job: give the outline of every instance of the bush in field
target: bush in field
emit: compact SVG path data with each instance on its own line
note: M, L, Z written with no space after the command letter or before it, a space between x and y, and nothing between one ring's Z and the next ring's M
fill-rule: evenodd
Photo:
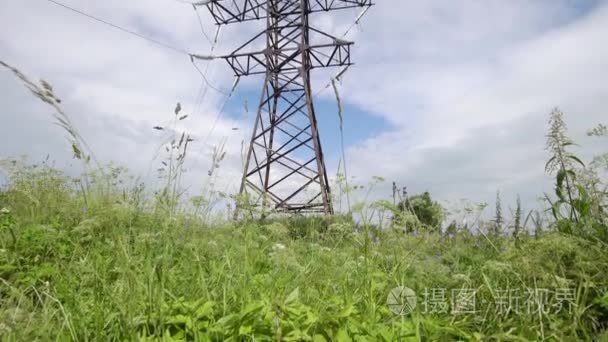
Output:
M421 225L421 229L432 231L439 231L444 218L444 214L442 206L438 203L433 201L430 194L427 192L410 197L399 203L399 209L404 212L408 212L414 215Z

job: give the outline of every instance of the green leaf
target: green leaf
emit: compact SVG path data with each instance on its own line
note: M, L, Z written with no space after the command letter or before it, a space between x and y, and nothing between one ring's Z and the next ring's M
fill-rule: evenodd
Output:
M585 187L579 184L576 186L579 193L579 197L586 198L588 198L588 193Z
M170 336L170 340L173 341L182 341L185 339L186 335L185 331L181 330L179 330L176 334L171 336L172 335L168 335L166 336Z
M558 189L563 187L563 183L565 179L567 174L565 170L560 170L557 174L556 179Z
M78 159L82 159L82 153L75 143L73 143L72 146L74 157L74 158Z
M237 315L235 314L230 314L219 319L215 324L223 330L226 330L232 327L234 323L237 319Z
M183 325L184 326L189 329L192 329L193 325L193 322L191 317L184 315L179 314L171 317L167 320L167 324L179 326Z
M585 164L577 157L573 155L568 155L567 158L571 159L577 162L582 166L585 167Z
M352 342L352 340L349 336L345 328L340 328L334 337L334 340L338 342Z
M554 162L556 160L556 156L554 156L548 160L545 166L545 171L548 171L549 169L550 164Z
M553 215L555 219L560 219L561 217L560 210L561 204L564 202L560 201L558 201L552 204L551 209Z
M243 325L239 327L239 335L244 336L242 335L246 336L251 335L253 331L253 326L251 325Z
M324 336L317 334L313 336L313 342L325 342L327 341Z
M591 202L580 199L574 199L572 204L576 211L580 213L582 217L588 216L591 208Z
M560 201L565 201L565 197L563 191L563 187L558 185L555 190L556 194L556 195Z
M338 313L336 317L339 318L344 318L348 317L355 312L355 309L353 305L348 305L339 313Z
M261 302L255 302L248 305L242 313L241 311L240 317L240 321L243 322L247 322L252 321L254 317L260 313L265 306L265 304Z
M292 291L287 297L285 300L284 304L289 304L299 299L299 287L298 287Z
M377 335L382 339L380 340L388 342L394 340L394 337L389 328L384 326L381 326L379 329Z
M310 340L310 336L304 332L299 329L295 329L290 332L285 336L283 336L283 340L286 341L303 341Z
M216 303L212 301L208 301L202 305L197 309L195 313L195 318L200 319L204 317L211 317L213 312L213 308L215 304Z

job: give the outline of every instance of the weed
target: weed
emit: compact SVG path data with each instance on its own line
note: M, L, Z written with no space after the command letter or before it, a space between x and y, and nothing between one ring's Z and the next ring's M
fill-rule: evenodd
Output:
M206 196L192 197L193 212L187 212L182 202L181 178L191 136L176 130L177 123L187 118L177 104L171 123L153 128L168 133L161 165L164 184L156 198L146 198L143 183L128 177L126 169L114 166L85 171L86 180L74 179L46 164L37 167L14 159L0 162L9 177L7 186L0 191L0 336L5 340L79 340L304 341L599 340L608 336L608 257L604 182L573 154L561 111L552 112L547 146L552 155L545 169L556 177L554 201L550 197L552 218L531 210L524 220L518 197L513 236L505 234L506 222L498 199L494 223L480 219L488 204L463 203L461 210L450 213L453 220L446 230L441 228L447 212L426 193L401 199L401 203L369 200L372 190L384 180L376 176L368 187L352 186L352 190L366 190L365 198L343 217L266 217L262 220L222 221L212 225L204 218L215 199ZM48 83L34 84L11 68L37 97L57 108L59 122L70 133L75 157L89 162L85 144L63 115ZM416 295L418 306L408 305L408 315L396 315L387 304L387 296L396 288L408 287ZM212 176L225 156L221 145L214 150ZM250 218L258 216L245 198L235 198ZM591 134L606 135L602 125ZM535 235L525 233L530 221Z

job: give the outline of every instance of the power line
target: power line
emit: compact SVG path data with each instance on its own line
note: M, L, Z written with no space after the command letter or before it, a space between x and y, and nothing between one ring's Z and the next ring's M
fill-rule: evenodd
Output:
M204 71L201 71L194 61L191 55L191 61L201 76L202 80L201 87L199 90L200 97L195 105L194 115L196 114L206 95L209 88L214 90L225 96L222 104L215 118L212 126L203 142L203 148L207 145L215 130L223 114L228 101L233 94L238 84L238 77L235 81L230 92L227 93L212 85L207 76L208 75L210 63L207 63ZM193 3L193 8L196 13L198 20L200 29L202 33L212 45L211 48L211 53L213 53L217 47L219 43L220 25L217 29L213 41L205 32L202 20L196 7ZM182 0L175 0L179 2L188 3L190 2Z
M344 179L347 190L346 195L347 204L349 212L352 210L350 201L348 176L347 167L347 161L344 142L343 120L342 109L336 81L341 81L342 76L346 73L349 67L347 65L335 75L324 88L320 89L313 97L314 98L332 85L334 90L338 108L338 114L340 121L340 146L342 157L342 161L344 173ZM359 14L358 14L353 23L348 28L340 38L345 38L353 28L359 25L361 19L369 9L371 7L367 7ZM340 167L338 164L338 173Z
M204 29L203 23L197 9L193 3L193 8L197 16L200 30L205 37L211 44L211 55L214 52L218 44L219 35L220 31L220 27L217 28L213 42L206 33ZM209 80L208 80L207 76L209 69L209 64L206 65L204 73L196 64L194 60L196 56L191 54L190 58L193 65L201 76L204 82L210 88L216 91L221 94L228 96L228 94L217 87L213 86ZM211 59L214 59L216 57L210 56ZM205 89L205 95L207 90Z
M335 79L339 81L349 68L347 65L346 67L339 71L335 76L331 77L329 82L322 88L318 92L313 95L313 98L315 98L331 86ZM360 25L361 18L367 13L369 7L367 7L358 14L353 22L343 34L342 33L341 39L346 37L354 27Z
M212 85L209 81L206 76L200 69L196 64L192 58L192 63L196 70L198 71L202 78L204 80L208 87L214 90L223 95L228 96L229 94L218 88Z
M94 16L54 0L46 0L49 2L56 5L80 15L84 16L96 21L112 27L116 29L134 36L147 41L182 54L190 56L191 54L183 49L172 46L165 43L143 35L134 31L127 29Z
M200 102L198 102L195 108L195 113L197 112L200 104L202 104L203 99L206 94L208 89L210 88L224 95L225 97L219 111L216 116L214 122L203 143L205 147L212 136L217 125L224 112L227 103L233 94L238 84L239 78L236 79L229 93L224 92L211 84L208 79L207 76L210 64L206 64L205 71L201 71L195 63L193 58L191 58L193 64L201 76L203 81L207 86L202 93L201 96ZM213 42L204 31L203 24L197 9L193 4L194 11L196 12L200 26L201 31L208 41L212 42L211 53L213 53L218 44L220 29L218 25Z
M194 10L196 13L199 25L202 33L205 37L209 43L214 44L211 40L209 36L207 34L204 29L203 23L200 15L195 5L193 3L192 6Z
M199 108L207 94L209 87L204 86L208 84L207 77L211 63L207 63L204 70L203 75L206 77L202 77L202 81L201 86L197 94L198 97L195 106L194 113L192 114L197 114ZM215 36L211 49L212 54L216 48L219 44L220 27L218 27L216 31ZM196 7L195 10L196 12Z
M209 65L206 65L205 72L201 71L194 61L193 55L185 50L154 39L143 35L139 33L112 23L54 0L46 0L49 2L65 9L121 31L173 51L189 56L193 65L202 77L202 84L197 93L202 95L204 97L208 88L210 88L220 93L225 96L223 103L205 140L205 144L207 143L214 131L224 111L226 104L234 92L238 83L238 78L235 82L230 92L228 94L210 83L206 75L209 70ZM212 45L212 53L218 42L219 29L216 33L215 40L212 42L210 38L204 30L202 20L195 6L193 6L196 13L200 28L205 37ZM180 0L176 0L183 3L193 4L191 2ZM194 105L199 107L201 100ZM206 83L207 89L202 89Z
M343 37L347 36L350 31L356 26L360 24L360 21L362 17L366 14L370 7L365 7L358 15L355 19L355 20L352 24L345 32L342 37Z
M240 77L236 77L232 87L230 93L226 95L218 113L217 114L213 124L204 141L203 145L206 145L213 134L216 127L220 120L220 119L224 113L225 108L229 99L231 98L235 91L238 85Z

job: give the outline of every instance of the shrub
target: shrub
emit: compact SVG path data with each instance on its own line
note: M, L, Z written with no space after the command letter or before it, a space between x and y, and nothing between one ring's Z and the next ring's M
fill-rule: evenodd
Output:
M439 231L444 218L443 207L438 203L433 201L430 194L427 192L410 197L400 203L399 207L401 211L412 213L426 230Z

